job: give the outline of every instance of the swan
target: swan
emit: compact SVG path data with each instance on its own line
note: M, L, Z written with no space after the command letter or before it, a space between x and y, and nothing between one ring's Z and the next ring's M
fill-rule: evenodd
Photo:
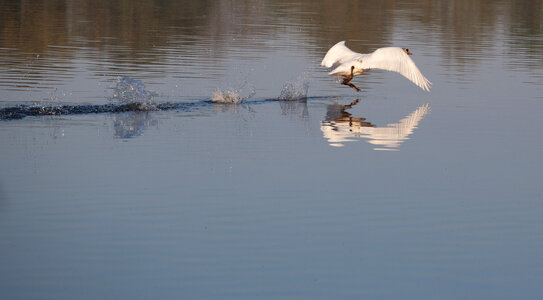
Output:
M332 75L343 76L342 84L349 86L358 92L360 89L350 82L354 76L360 75L369 70L374 68L397 72L404 76L425 91L430 91L431 83L420 71L413 61L408 55L412 54L407 48L391 47L380 48L369 54L363 54L357 53L351 50L345 45L345 41L341 41L329 49L322 61L320 65L328 68L335 67L329 74Z

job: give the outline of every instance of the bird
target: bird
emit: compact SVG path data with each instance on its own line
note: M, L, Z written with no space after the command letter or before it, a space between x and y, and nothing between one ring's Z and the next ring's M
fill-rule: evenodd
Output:
M363 54L355 52L350 49L345 45L345 41L340 41L329 49L322 61L320 65L329 68L335 67L329 74L343 77L342 84L349 86L358 92L361 90L350 82L354 76L360 75L372 69L380 69L397 72L404 76L422 89L429 92L431 87L431 82L423 75L410 57L408 56L413 54L407 48L393 47L388 47L380 48L369 54Z

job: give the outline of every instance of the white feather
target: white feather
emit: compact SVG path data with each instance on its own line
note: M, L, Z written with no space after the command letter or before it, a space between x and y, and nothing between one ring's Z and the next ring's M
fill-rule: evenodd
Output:
M345 41L339 42L329 49L327 53L323 59L320 65L328 68L342 64L355 58L361 55L358 53L354 52L345 46Z
M380 69L397 72L405 77L421 88L426 91L430 91L431 83L420 71L413 61L402 48L392 47L380 48L370 54L360 54L352 51L344 45L346 43L342 41L333 46L328 52L320 65L327 67L338 66L328 74L333 75L349 76L351 72L351 67L354 66L353 75L359 75L368 70L373 69Z

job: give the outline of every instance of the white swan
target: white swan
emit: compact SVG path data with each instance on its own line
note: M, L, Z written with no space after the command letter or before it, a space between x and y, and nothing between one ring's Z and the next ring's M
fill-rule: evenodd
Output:
M407 48L390 47L380 48L369 54L362 54L354 52L345 46L345 41L341 41L329 49L321 63L321 65L328 68L335 67L329 74L343 76L342 84L347 85L360 92L360 89L350 82L352 78L374 68L397 72L405 77L424 90L430 92L431 82L422 74L413 61L408 55L412 54Z

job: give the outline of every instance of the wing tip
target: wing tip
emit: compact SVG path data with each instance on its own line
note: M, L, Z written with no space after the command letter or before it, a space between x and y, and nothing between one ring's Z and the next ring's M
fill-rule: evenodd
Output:
M328 54L332 52L329 52L337 46L345 46L345 40L344 40L337 43L329 49L322 61L320 65L324 67L329 68L333 66L335 62L335 60L331 59Z
M420 85L421 89L422 89L427 92L429 93L431 89L432 83L429 81L427 79L425 83L424 81L424 83Z

